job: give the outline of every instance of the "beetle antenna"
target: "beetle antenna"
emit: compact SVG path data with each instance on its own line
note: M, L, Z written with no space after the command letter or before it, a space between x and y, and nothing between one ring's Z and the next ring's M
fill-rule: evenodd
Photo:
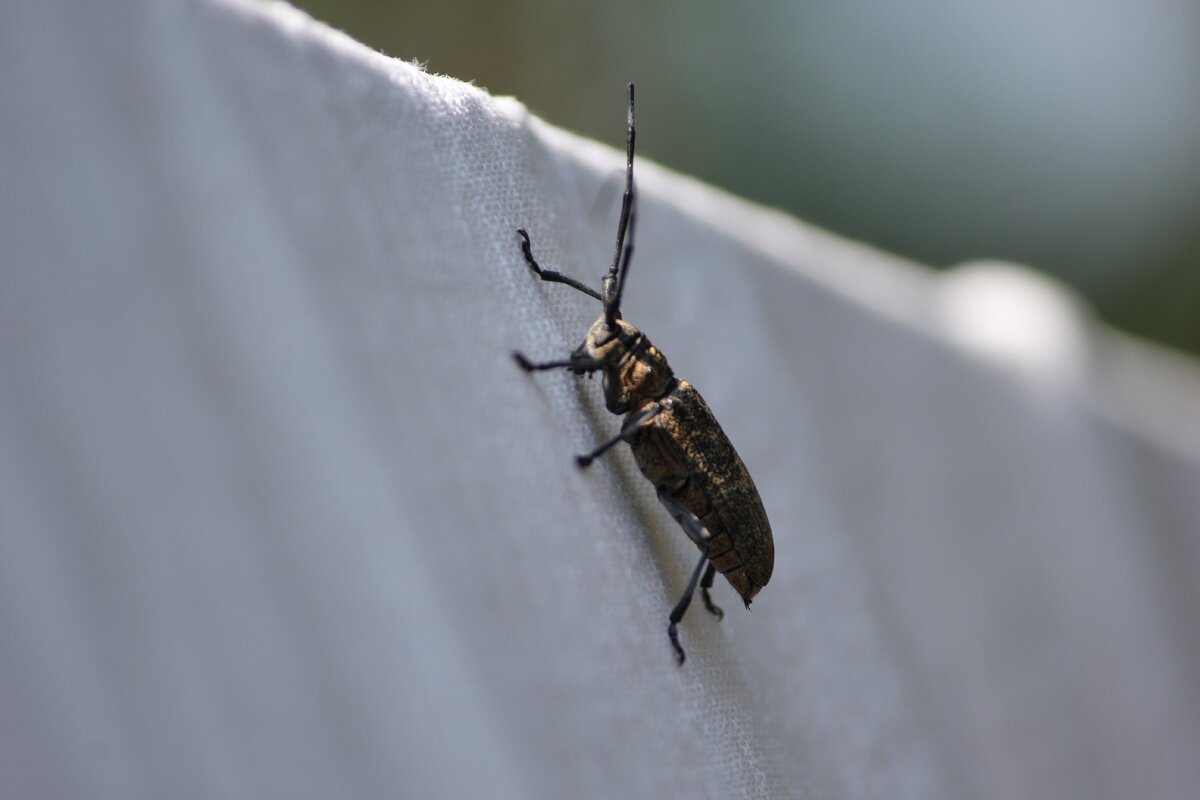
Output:
M635 144L634 105L634 83L628 83L626 184L618 228L616 246L611 267L604 280L605 306L605 317L607 325L611 330L619 313L621 297L627 271L633 248L634 206L635 198L634 194L633 167Z

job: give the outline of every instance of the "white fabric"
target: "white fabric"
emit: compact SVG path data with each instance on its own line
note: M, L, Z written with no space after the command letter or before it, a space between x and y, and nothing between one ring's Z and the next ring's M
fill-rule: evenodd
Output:
M748 614L720 582L721 624L695 606L680 630L690 660L678 669L665 635L666 614L683 588L695 551L658 505L624 448L581 472L571 457L615 432L594 381L517 371L508 352L557 358L576 345L598 307L567 287L538 284L521 263L514 228L528 226L540 261L595 284L608 262L616 215L591 213L623 154L545 126L517 104L373 53L282 5L215 2L59 3L0 5L0 783L5 797L492 797L1168 798L1193 796L1200 779L1200 384L1194 367L1096 328L1057 290L1011 267L981 266L942 278L639 162L641 210L625 311L706 396L754 475L775 528L776 573ZM614 145L622 142L623 86L610 87Z

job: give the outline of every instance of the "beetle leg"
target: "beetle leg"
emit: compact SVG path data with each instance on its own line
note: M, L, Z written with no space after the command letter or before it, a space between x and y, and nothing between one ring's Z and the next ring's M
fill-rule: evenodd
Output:
M651 420L662 410L662 406L656 403L636 416L624 423L619 433L612 439L603 443L590 453L576 456L578 466L587 467L598 457L622 441L629 441L639 428Z
M548 370L562 368L566 368L572 365L572 361L568 359L546 362L537 363L529 361L522 353L514 351L511 356L521 368L527 372Z
M709 612L716 616L718 620L723 619L724 613L722 609L713 602L709 591L712 586L716 571L715 565L710 562L700 583L701 595L706 608Z
M672 645L676 652L680 666L685 662L685 654L678 640L677 623L681 621L689 605L707 560L703 554L691 577L683 595L669 616L668 634Z
M602 365L594 361L574 355L566 359L544 362L532 362L522 353L515 351L511 354L518 366L527 372L564 368L581 375L591 373L602 368Z
M517 233L522 238L521 249L527 265L542 281L562 283L603 302L603 298L599 292L574 279L555 271L545 270L539 266L532 254L529 236L525 229L518 229Z
M711 535L700 520L671 495L662 489L658 489L658 497L687 535L701 550L707 560L707 550ZM716 571L715 565L709 563L700 584L701 593L706 609L720 620L724 615L723 610L713 602L709 591L713 584Z
M659 489L657 496L692 541L700 548L706 554L711 535L698 518L665 490ZM700 583L701 593L706 609L719 619L723 618L723 610L713 602L709 591L713 584L716 570L715 565L710 563Z
M659 499L688 536L702 551L706 551L711 535L700 520L669 493L659 487L657 494Z

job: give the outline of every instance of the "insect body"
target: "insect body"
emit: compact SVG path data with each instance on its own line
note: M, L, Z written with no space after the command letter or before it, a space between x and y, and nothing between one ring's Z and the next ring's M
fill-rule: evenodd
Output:
M626 185L612 266L603 278L601 293L558 272L542 269L533 256L529 237L525 230L518 230L525 263L541 280L566 284L602 302L603 310L581 344L567 359L534 364L518 352L513 357L525 371L563 368L580 375L602 372L606 409L624 417L619 434L576 461L583 467L621 441L629 443L642 474L655 486L660 500L702 553L684 593L669 617L668 634L681 665L685 659L676 628L687 609L698 584L706 608L719 618L724 614L712 601L709 591L717 570L722 573L747 605L771 577L774 554L771 532L763 505L750 475L700 394L687 382L676 377L662 354L640 330L620 318L620 301L630 261L635 220L633 176L634 130L634 86L628 86Z

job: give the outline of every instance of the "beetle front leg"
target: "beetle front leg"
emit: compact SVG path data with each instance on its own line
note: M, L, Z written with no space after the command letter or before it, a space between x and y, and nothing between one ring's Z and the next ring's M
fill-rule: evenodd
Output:
M591 359L583 358L575 354L565 359L543 362L532 362L523 354L518 351L513 351L511 355L518 366L526 372L541 371L564 368L581 375L592 373L602 368L602 364Z
M521 239L521 251L528 267L541 281L560 283L567 285L596 299L603 301L604 299L599 292L574 279L555 271L542 269L532 254L530 239L525 229L518 229L517 233Z
M622 441L629 441L639 428L654 418L662 410L662 406L656 403L650 407L624 423L619 433L612 439L603 443L590 453L576 456L577 462L580 467L587 467L598 457Z
M515 351L511 354L514 360L525 372L540 371L562 368L568 368L573 365L573 361L569 359L537 363L529 361L527 357L519 352Z

